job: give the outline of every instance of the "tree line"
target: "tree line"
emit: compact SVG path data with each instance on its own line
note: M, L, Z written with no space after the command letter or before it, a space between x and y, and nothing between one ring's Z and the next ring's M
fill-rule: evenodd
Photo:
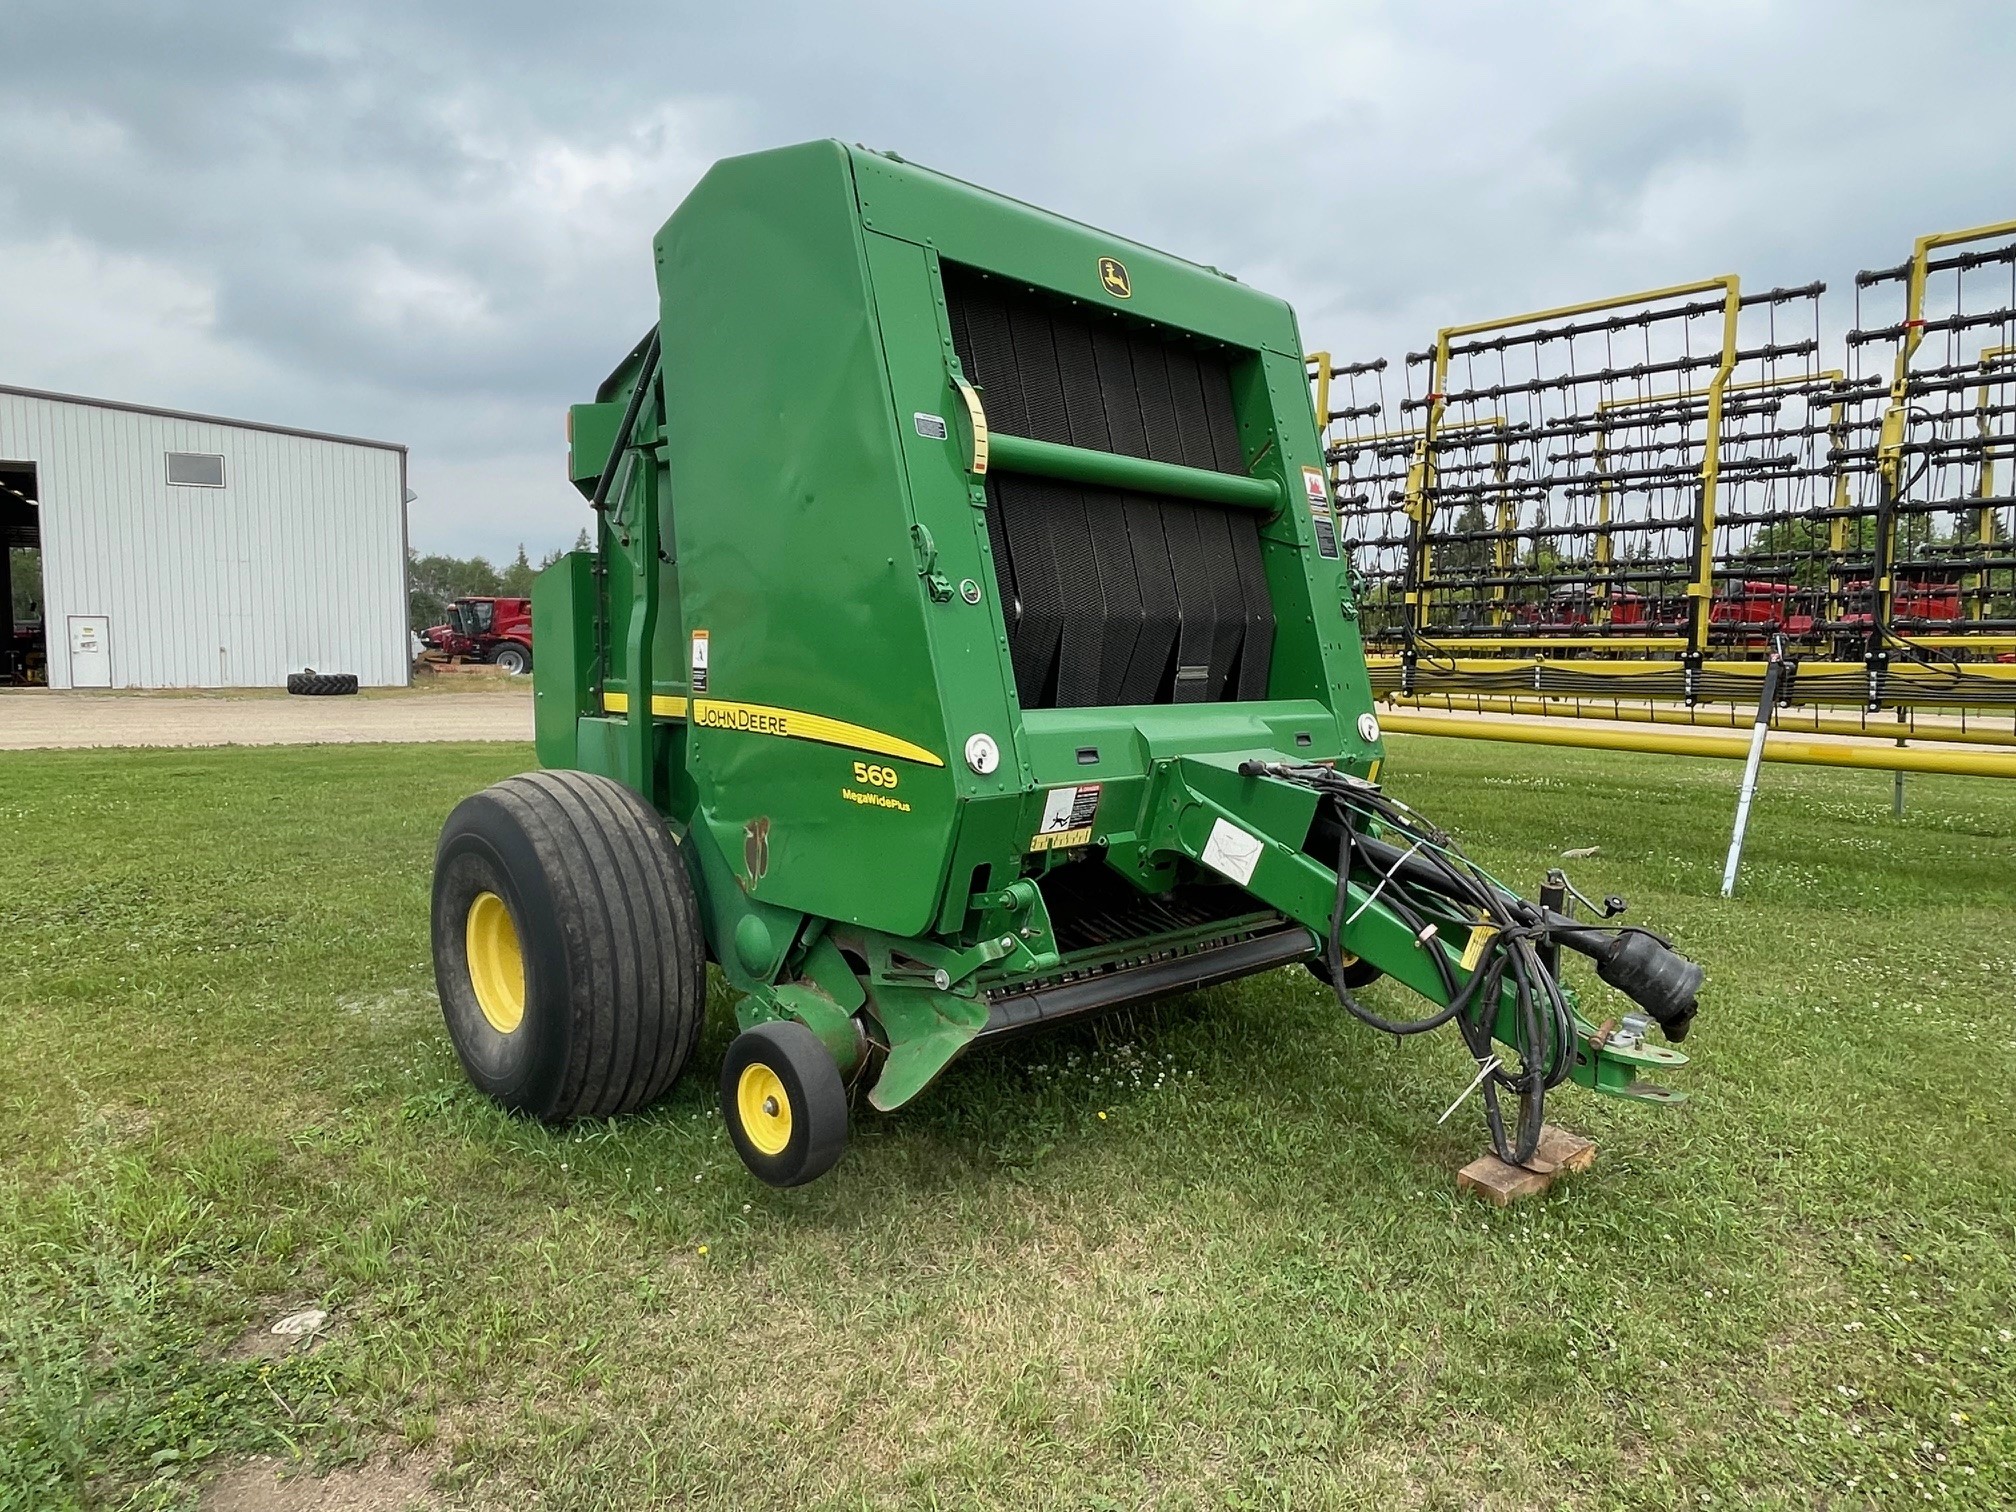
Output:
M564 554L558 550L547 553L535 563L521 542L514 560L500 568L481 555L465 559L442 554L422 555L416 551L409 552L409 610L411 627L416 631L445 622L447 604L460 597L528 597L535 577ZM583 529L571 550L591 550L589 534Z

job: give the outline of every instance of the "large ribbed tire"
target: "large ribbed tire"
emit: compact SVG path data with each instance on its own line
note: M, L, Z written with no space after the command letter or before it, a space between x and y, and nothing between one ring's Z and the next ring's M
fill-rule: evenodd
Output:
M610 779L574 771L543 771L512 777L464 800L450 815L437 847L432 906L433 957L439 994L450 1037L472 1083L508 1108L548 1121L617 1115L648 1103L667 1090L688 1061L700 1031L705 1001L704 946L695 892L679 850L662 818L632 790Z
M333 696L355 694L359 688L358 678L352 674L320 674L311 670L288 675L287 690L289 694L309 696Z
M530 646L514 641L505 641L493 648L489 655L490 662L511 675L522 675L532 670L532 652Z

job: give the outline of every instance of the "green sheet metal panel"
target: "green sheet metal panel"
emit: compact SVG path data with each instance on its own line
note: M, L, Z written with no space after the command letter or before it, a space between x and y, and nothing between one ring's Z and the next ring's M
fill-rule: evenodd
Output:
M863 224L877 238L900 238L929 250L932 261L961 263L1124 315L1144 319L1243 348L1252 354L1234 367L1235 397L1250 470L1281 485L1289 506L1263 532L1263 561L1279 623L1269 695L1286 698L1318 697L1354 712L1341 744L1320 754L1367 764L1378 755L1376 744L1358 739L1354 713L1371 707L1372 698L1343 562L1316 556L1303 484L1305 469L1324 470L1293 310L1283 301L1206 267L892 157L857 148L849 150ZM1126 294L1109 287L1104 274L1115 260L1125 269Z
M1134 315L1239 346L1268 346L1301 362L1302 351L1292 310L1285 303L1212 269L883 154L857 148L850 150L863 223L869 230L932 247L940 256L1090 303L1126 309ZM1124 269L1127 293L1120 296L1105 283L1105 259L1117 260Z
M925 930L935 910L953 826L952 776L922 591L911 554L900 450L845 148L822 142L724 161L709 172L657 237L670 514L687 640L706 632L707 688L692 688L687 757L702 822L753 898L902 935Z

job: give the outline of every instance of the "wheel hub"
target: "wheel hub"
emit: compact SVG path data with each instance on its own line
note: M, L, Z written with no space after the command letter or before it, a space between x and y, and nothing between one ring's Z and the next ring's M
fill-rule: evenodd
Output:
M756 1149L766 1155L776 1155L785 1149L791 1138L793 1119L789 1098L781 1080L772 1068L756 1061L743 1069L737 1083L737 1109L744 1134Z
M515 924L503 899L492 891L480 892L470 905L465 922L465 944L472 989L484 1018L499 1034L515 1033L524 1018L525 987L522 951Z

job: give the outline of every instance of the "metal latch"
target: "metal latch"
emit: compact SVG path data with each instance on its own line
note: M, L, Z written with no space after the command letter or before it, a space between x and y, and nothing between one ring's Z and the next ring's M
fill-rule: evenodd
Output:
M948 602L954 594L950 580L937 571L937 552L934 541L927 527L918 523L911 525L910 531L919 577L924 581L932 602Z

